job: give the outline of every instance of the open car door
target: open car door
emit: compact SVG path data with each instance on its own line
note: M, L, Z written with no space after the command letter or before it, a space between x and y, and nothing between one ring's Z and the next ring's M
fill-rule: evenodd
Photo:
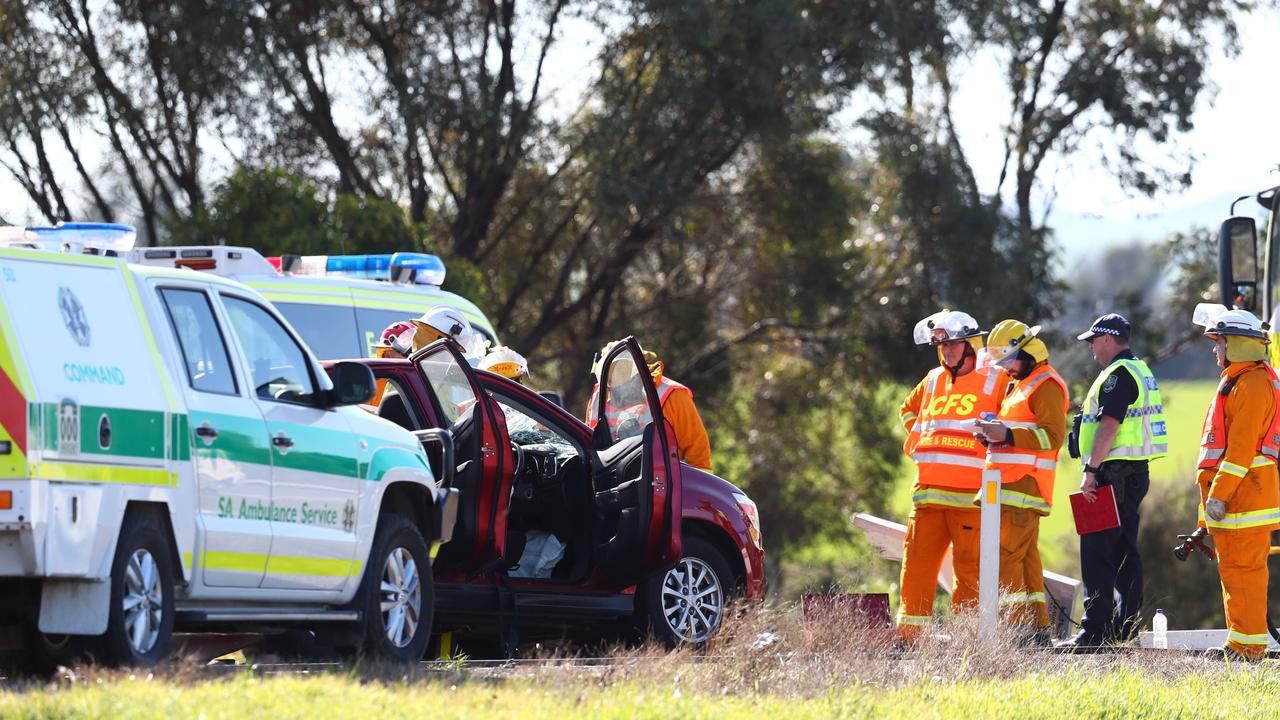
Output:
M680 517L681 499L681 469L674 429L664 418L655 385L638 342L632 336L614 345L601 362L598 386L592 402L593 445L602 465L597 477L597 506L616 513L616 524L609 522L604 529L605 542L600 547L603 565L613 574L634 568L644 572L660 570L679 560L682 550Z
M443 546L437 559L444 567L459 567L470 570L499 566L506 549L507 520L514 469L513 452L502 413L495 400L479 387L472 369L451 340L439 340L409 357L431 391L441 423L453 433L457 469L454 486L460 489L460 502L453 540Z

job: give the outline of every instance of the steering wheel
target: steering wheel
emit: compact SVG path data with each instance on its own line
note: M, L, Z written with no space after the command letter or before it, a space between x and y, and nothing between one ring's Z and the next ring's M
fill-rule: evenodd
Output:
M512 476L514 481L519 479L526 465L526 455L523 447L511 440L510 444L516 458L516 465L515 470Z

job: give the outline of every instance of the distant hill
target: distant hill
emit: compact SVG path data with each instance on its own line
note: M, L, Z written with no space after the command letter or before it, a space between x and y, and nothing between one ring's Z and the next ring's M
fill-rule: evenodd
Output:
M1197 227L1216 228L1229 213L1231 202L1240 196L1263 188L1251 188L1223 194L1187 206L1171 207L1168 211L1120 218L1056 210L1050 217L1049 225L1053 228L1055 241L1060 250L1060 271L1065 279L1070 280L1070 274L1093 253L1097 253L1108 246L1136 241L1152 243L1162 240L1172 233L1190 230ZM1258 204L1250 200L1241 202L1236 208L1240 213L1260 211Z

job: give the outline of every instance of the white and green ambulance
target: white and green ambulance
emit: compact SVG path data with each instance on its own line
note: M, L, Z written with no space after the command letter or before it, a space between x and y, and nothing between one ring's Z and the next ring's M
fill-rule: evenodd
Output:
M252 248L230 246L138 247L121 253L128 261L155 267L190 268L234 279L252 288L275 305L321 361L374 356L374 346L384 328L402 320L419 317L432 307L445 306L458 310L493 347L499 345L493 324L471 300L442 289L447 268L438 256L414 252L374 255L342 255L265 257Z
M17 246L57 247L60 240L93 235L96 243L132 233L126 226L63 225L57 228L0 230L0 379L0 621L23 629L0 643L27 641L30 659L89 649L104 662L150 664L167 656L174 631L222 631L298 627L331 633L371 655L416 661L429 639L433 604L431 558L451 534L458 500L447 469L438 481L423 445L450 442L438 433L412 433L355 407L373 394L373 376L364 365L338 364L331 381L302 340L269 302L245 285L207 273L127 264L119 258L85 255L70 241L61 254Z

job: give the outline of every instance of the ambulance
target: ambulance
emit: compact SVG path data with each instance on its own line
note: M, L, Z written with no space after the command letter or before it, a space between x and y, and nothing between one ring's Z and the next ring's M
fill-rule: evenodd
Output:
M442 289L447 270L439 256L415 252L363 255L333 255L265 257L252 248L225 246L135 248L122 254L130 262L156 267L189 268L234 279L258 291L284 315L321 361L375 356L374 347L384 329L394 323L419 317L435 306L445 306L458 310L490 346L498 346L496 330L483 312L468 299Z
M53 228L0 228L0 624L0 642L32 664L89 654L108 664L152 665L169 655L174 633L305 628L361 653L401 661L417 661L429 639L433 615L432 558L452 533L458 502L452 471L451 438L445 431L410 432L357 407L373 394L374 380L368 366L340 362L327 374L293 328L261 294L238 282L190 269L149 267L124 262L134 240L132 227L103 224L66 224Z

